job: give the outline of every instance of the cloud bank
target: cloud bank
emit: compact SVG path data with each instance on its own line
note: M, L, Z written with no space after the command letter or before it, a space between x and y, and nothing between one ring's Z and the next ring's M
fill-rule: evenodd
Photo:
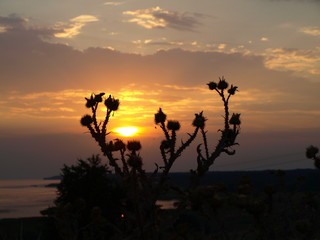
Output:
M132 11L126 11L122 13L125 15L134 16L126 22L136 23L141 26L148 29L159 28L163 28L167 27L182 31L193 31L197 25L201 24L198 19L198 18L203 15L197 14L179 13L175 11L171 11L165 10L158 6L151 8L147 9L143 9Z

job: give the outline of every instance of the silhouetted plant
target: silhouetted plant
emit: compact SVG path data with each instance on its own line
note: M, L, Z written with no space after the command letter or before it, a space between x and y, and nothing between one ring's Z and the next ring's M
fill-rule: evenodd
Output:
M119 139L106 140L108 135L107 126L113 113L118 110L120 104L119 100L110 95L105 100L103 99L104 93L92 94L90 98L86 98L86 107L91 109L91 114L84 115L81 119L81 124L88 129L91 135L99 145L102 152L108 159L109 164L117 175L121 176L123 186L126 191L126 196L127 208L125 214L127 222L132 222L128 225L136 226L137 232L133 228L130 230L132 234L140 239L149 239L150 235L156 232L157 211L156 201L162 193L168 189L166 184L169 173L174 163L182 154L187 147L193 142L200 130L203 141L197 148L197 169L193 171L193 179L190 185L190 189L194 188L198 183L199 179L207 172L222 152L231 155L235 154L235 150L230 150L231 147L237 144L236 139L239 133L240 127L240 114L234 113L230 118L229 107L229 99L237 92L237 87L232 85L230 86L222 76L218 83L212 82L208 83L209 89L218 93L223 102L224 108L224 128L220 130L221 134L220 140L212 152L209 149L209 145L207 141L207 132L205 129L205 122L208 120L203 116L203 111L195 114L195 118L192 123L194 129L193 133L188 134L188 139L180 144L177 144L177 133L180 129L180 123L175 120L167 120L167 116L160 108L154 117L155 123L160 127L164 134L164 139L160 145L160 151L162 158L162 164L156 163L156 168L153 174L147 174L143 168L143 162L139 152L141 145L138 141L125 143ZM106 115L102 121L98 123L97 116L97 109L102 101L106 107ZM204 153L202 155L201 146L204 145ZM132 206L130 210L128 206Z
M314 160L314 166L319 169L320 169L320 156L315 155L318 154L319 150L318 148L312 145L310 145L306 150L306 157L310 159Z
M61 173L62 179L57 188L58 192L58 196L55 202L56 207L55 212L56 223L60 234L63 239L70 239L70 237L78 236L74 239L97 239L95 238L86 238L85 235L96 234L98 229L100 235L106 234L107 229L109 236L114 229L111 226L117 225L120 220L121 222L122 207L121 203L122 195L121 189L115 178L111 176L111 172L107 166L101 163L101 159L98 155L84 160L79 159L76 165L64 166Z

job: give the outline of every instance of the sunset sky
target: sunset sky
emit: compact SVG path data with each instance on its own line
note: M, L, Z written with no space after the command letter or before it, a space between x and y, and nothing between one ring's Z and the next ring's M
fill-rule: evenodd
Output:
M109 131L118 127L136 126L140 128L140 133L133 138L142 141L144 164L148 170L153 170L154 162L160 162L159 142L162 138L160 129L155 127L153 116L160 106L170 119L179 120L182 126L179 137L184 140L192 130L191 124L195 114L203 110L206 117L212 150L219 135L218 129L223 127L223 114L222 103L218 96L207 88L206 83L217 80L223 75L230 84L238 85L239 91L231 100L229 111L241 113L242 126L236 156L218 158L214 170L238 170L313 168L312 161L304 157L305 148L311 144L320 146L320 0L179 0L126 0L122 1L84 0L51 1L47 0L0 0L0 6L0 163L0 179L11 178L35 178L57 175L63 164L72 164L79 158L86 158L93 154L99 153L99 149L79 121L82 115L90 112L85 106L85 98L94 93L104 92L120 99L121 105L110 121ZM195 143L176 163L174 171L188 171L195 166ZM110 140L119 137L116 133L111 133ZM99 113L103 116L103 108Z

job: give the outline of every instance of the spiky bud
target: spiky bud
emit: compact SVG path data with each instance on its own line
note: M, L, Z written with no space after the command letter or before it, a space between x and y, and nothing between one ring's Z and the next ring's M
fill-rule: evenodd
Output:
M207 84L210 90L212 90L216 89L217 85L218 84L214 82L210 82Z
M219 81L217 87L217 88L221 90L227 89L229 84L225 81L224 77L220 78L219 77Z
M125 145L122 140L118 139L116 139L116 140L113 144L113 151L125 150L126 146L125 148Z
M166 121L166 113L165 115L160 107L159 110L155 115L155 122L156 124L163 123Z
M112 111L117 111L120 103L119 100L120 99L116 99L110 95L109 96L105 101L104 103L107 108Z
M237 113L233 113L229 121L230 124L235 125L240 125L241 123L240 116L241 115Z
M96 94L94 100L97 102L102 102L102 98L105 94L106 93L101 93L97 95Z
M161 143L161 148L164 149L169 149L170 147L170 142L166 140L163 140Z
M128 141L127 146L128 150L133 151L139 151L141 149L141 145L140 141Z
M87 126L91 125L93 121L92 117L89 115L87 114L83 116L80 121L81 125L86 127Z
M229 94L234 95L237 90L238 92L237 88L239 87L231 85L230 89L228 91Z
M90 98L84 98L87 100L86 105L87 108L91 108L91 107L95 106L96 102L93 96L92 94Z
M198 113L200 114L195 114L195 118L192 124L192 125L196 127L203 128L205 127L205 123L206 119L203 115L203 112Z
M178 131L180 128L180 123L178 121L170 120L169 120L167 124L167 128L170 130L174 131Z

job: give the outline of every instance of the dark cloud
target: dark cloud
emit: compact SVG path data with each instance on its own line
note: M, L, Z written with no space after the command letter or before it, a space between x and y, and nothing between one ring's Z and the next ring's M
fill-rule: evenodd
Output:
M177 12L169 12L165 11L167 12L155 12L153 16L159 19L163 19L166 22L168 27L171 28L178 30L185 31L194 31L199 24L200 26L200 21L195 17L201 17L203 16L196 15L180 14Z
M156 7L148 9L141 9L134 11L126 11L122 14L133 16L128 22L133 22L148 29L157 28L167 28L165 27L171 28L182 31L195 31L197 26L201 24L199 20L205 16L205 15L197 13L181 13L174 11L163 10L159 7Z

